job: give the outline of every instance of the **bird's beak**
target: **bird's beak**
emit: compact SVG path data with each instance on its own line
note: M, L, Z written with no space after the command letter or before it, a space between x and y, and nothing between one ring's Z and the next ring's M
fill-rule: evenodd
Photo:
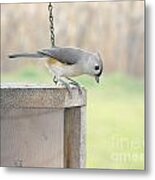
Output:
M95 76L95 79L98 84L99 82L99 76Z

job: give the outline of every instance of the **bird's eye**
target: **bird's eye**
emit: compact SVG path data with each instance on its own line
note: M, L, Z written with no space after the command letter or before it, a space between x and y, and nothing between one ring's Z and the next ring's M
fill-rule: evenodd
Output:
M99 66L97 64L95 67L95 70L99 70Z

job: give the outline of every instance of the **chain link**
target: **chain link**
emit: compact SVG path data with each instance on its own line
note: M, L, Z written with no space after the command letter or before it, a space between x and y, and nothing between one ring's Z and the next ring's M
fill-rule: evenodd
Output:
M49 15L50 29L50 34L51 32L50 37L52 47L56 46L55 45L55 40L54 29L53 18L54 20L52 13L53 7L51 3L51 1L48 6Z

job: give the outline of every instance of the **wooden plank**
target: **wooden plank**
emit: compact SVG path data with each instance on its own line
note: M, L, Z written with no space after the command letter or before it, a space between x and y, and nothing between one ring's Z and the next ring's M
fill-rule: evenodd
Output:
M64 109L44 109L1 109L1 116L2 114L1 123L1 166L12 166L35 167L55 167L59 168L63 167L64 151L63 147L64 147Z
M85 119L86 121L85 112L85 107L83 106L84 107L79 107L67 108L65 109L64 130L64 155L64 167L67 168L84 168L85 166L86 151L85 138L85 132L86 134L85 127Z
M28 86L28 85L23 86L19 85L5 85L3 84L1 88L1 108L37 108L62 108L69 107L82 106L86 105L86 93L84 88L82 88L82 94L79 93L78 88L75 88L75 87L71 89L72 93L72 97L71 98L66 88L62 87L54 87L42 85L43 86L38 86L32 85Z

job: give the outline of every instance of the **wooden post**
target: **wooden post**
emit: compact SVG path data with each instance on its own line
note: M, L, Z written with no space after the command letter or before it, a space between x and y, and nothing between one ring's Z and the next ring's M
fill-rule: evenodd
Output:
M76 168L84 168L85 166L85 133L82 132L85 132L85 107L73 107L71 108L66 108L65 111L65 127L64 125L65 134L64 132L65 138L64 136L65 148L64 152L65 154L65 159L64 166L67 168L71 168L69 167Z
M66 89L61 87L39 86L30 85L28 86L6 85L2 85L1 88L1 166L38 167L72 168L84 168L85 166L86 151L85 144L85 129L86 113L85 109L86 103L86 91L82 88L82 94L80 94L77 88L72 88L72 96L71 98Z

